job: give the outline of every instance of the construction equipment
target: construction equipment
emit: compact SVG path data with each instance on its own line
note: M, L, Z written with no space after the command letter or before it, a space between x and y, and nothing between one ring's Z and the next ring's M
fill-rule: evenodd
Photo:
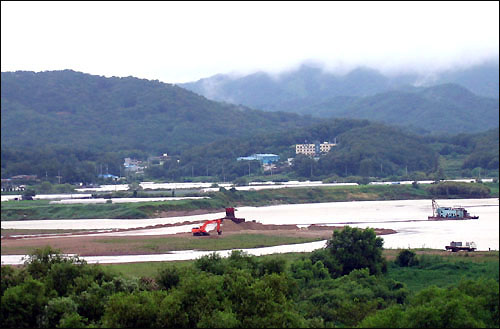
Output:
M453 252L462 251L475 251L477 248L475 243L473 242L465 242L465 245L462 245L462 242L458 242L452 241L449 246L445 246L445 249Z
M451 219L455 220L478 219L480 216L473 216L469 214L467 210L462 207L458 206L452 207L440 207L434 199L432 199L432 206L433 214L432 216L428 216L428 220L444 220Z
M222 219L229 219L233 221L234 223L238 224L246 221L245 220L244 218L236 218L235 215L235 208L231 207L229 208L225 208L226 212L226 216Z
M208 236L210 235L208 231L207 230L207 226L211 224L217 224L216 228L218 235L222 235L222 231L221 227L223 220L232 220L234 223L239 224L246 221L245 220L244 218L236 218L234 213L235 209L231 207L229 208L225 208L226 212L226 216L222 218L218 219L210 220L205 221L201 227L194 227L192 228L192 232L194 236Z
M217 219L215 220L209 220L205 221L203 225L200 227L194 227L192 228L192 232L194 236L206 236L210 235L206 229L209 224L217 223L217 231L218 235L221 235L222 233L221 227L222 219Z

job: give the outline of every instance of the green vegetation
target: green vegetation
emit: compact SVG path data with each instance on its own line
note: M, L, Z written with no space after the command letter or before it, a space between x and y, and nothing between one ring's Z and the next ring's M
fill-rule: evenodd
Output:
M391 121L401 124L411 124L425 131L449 129L455 131L476 130L498 121L498 112L495 120L488 123L486 118L495 118L495 113L484 111L496 103L498 107L498 74L498 59L493 62L460 72L456 71L439 75L431 87L409 87L422 78L417 75L394 76L390 77L370 68L356 68L344 75L338 75L315 66L304 64L297 69L280 75L278 79L262 72L236 78L220 74L194 82L186 83L179 85L211 99L228 101L270 111L287 111L321 117L359 117ZM420 117L415 114L416 110L420 110ZM485 96L493 99L479 97L473 94ZM471 113L470 108L476 110Z
M448 182L442 182L434 185L427 187L427 191L433 196L440 197L452 195L457 197L472 198L476 197L478 198L487 197L491 196L491 191L488 186L482 184L476 183Z
M4 327L190 327L263 327L327 328L332 327L423 327L430 323L435 327L478 327L493 328L499 325L498 252L485 253L481 258L455 255L444 257L427 255L417 250L413 258L419 261L409 266L401 266L384 258L382 247L372 231L348 227L341 231L334 231L327 247L312 253L299 253L258 257L235 250L225 259L215 253L190 261L163 263L100 265L90 265L76 257L62 257L59 252L49 247L35 250L21 267L1 266L1 302L0 325ZM339 246L345 247L342 256L334 251ZM369 268L376 269L371 275Z
M416 292L433 285L438 287L445 288L456 284L463 280L485 276L489 278L498 278L499 274L498 259L498 251L496 252L491 252L477 260L473 254L466 253L462 255L444 258L438 255L426 254L417 255L408 266L400 266L397 261L389 263L388 276L394 280L404 282L409 289ZM401 252L409 252L405 250Z
M7 146L13 148L45 149L47 145L74 149L75 145L79 145L84 153L75 156L79 161L89 156L84 151L95 150L104 150L114 155L114 150L137 152L177 153L184 148L208 141L212 141L228 135L242 137L252 133L261 133L270 129L297 128L317 121L312 119L302 118L295 114L279 112L270 113L228 104L214 102L175 85L130 77L122 78L113 77L109 78L67 70L40 72L2 72L1 86L2 126L2 150Z
M419 136L407 129L394 127L359 119L337 119L319 120L306 116L280 112L266 112L211 101L179 87L154 81L148 81L132 78L105 78L66 70L50 72L14 72L2 73L2 123L1 174L3 178L24 174L38 175L45 185L40 187L46 193L55 189L49 184L64 183L105 183L98 175L103 172L126 177L123 163L125 156L144 160L167 152L172 158L161 165L151 162L143 176L127 176L128 184L138 179L169 181L196 181L202 177L209 181L232 181L247 176L266 176L259 162L236 161L236 157L259 153L274 153L279 155L281 160L274 172L288 179L326 179L352 176L386 178L392 177L434 179L444 175L466 177L492 175L498 177L498 128L479 133L454 135L461 131L443 130L443 136ZM292 167L287 166L286 159L296 157L294 146L297 142L338 141L336 148L317 161L304 157L297 156ZM458 104L457 99L467 98L467 113L476 99L447 86L421 91L422 95ZM495 104L485 106L494 108L498 119L498 99ZM479 116L488 122L496 122L483 115ZM451 125L458 126L450 118Z
M321 240L321 238L304 238L298 237L276 236L261 234L239 234L237 235L226 235L223 239L219 239L215 236L210 238L188 239L173 236L169 237L142 239L139 242L137 239L117 238L102 240L96 240L100 243L106 243L112 245L120 244L131 245L136 249L142 251L153 251L161 253L179 250L224 250L233 249L236 244L241 249L251 248L255 248L273 246L285 244L292 244L303 243Z

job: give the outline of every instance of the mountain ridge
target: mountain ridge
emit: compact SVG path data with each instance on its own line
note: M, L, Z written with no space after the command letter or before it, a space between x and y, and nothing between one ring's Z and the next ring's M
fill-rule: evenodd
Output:
M2 145L21 147L37 147L46 143L78 146L83 148L124 149L140 149L158 152L177 152L184 147L224 137L228 135L245 136L272 129L285 129L302 126L315 121L310 118L303 118L296 114L263 112L246 107L215 102L175 85L131 77L121 78L113 77L109 78L68 70L57 71L33 72L25 71L1 72L1 108L2 114L1 129Z

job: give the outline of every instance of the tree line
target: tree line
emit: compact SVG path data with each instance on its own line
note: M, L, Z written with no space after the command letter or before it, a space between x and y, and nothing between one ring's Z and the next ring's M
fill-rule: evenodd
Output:
M323 179L354 176L365 177L392 177L413 176L417 179L435 178L440 179L444 178L438 160L440 156L460 156L464 159L461 166L465 170L480 168L492 170L498 169L498 129L479 134L471 135L461 134L454 137L422 137L405 132L398 128L360 120L335 119L307 128L260 134L242 138L227 138L185 149L162 164L151 165L144 171L144 179L179 181L202 177L215 181L233 181L242 177L266 175L259 161L237 161L237 157L260 153L272 153L280 155L280 162L274 172L283 174L292 179L308 178ZM75 147L60 147L52 145L41 148L17 148L1 147L1 169L3 178L24 174L34 174L43 180L52 180L52 183L92 183L99 182L99 175L107 173L119 176L126 176L123 164L125 156L145 160L152 155L157 155L140 149L109 151ZM306 142L310 143L336 140L337 144L330 152L315 159L308 156L295 154L295 145ZM287 165L288 158L293 158L292 166Z
M76 256L67 257L49 247L35 250L21 267L1 266L1 327L38 328L114 327L118 328L149 327L212 328L216 327L251 328L278 327L282 328L375 327L498 327L499 291L498 280L484 279L466 280L446 288L429 287L412 295L404 284L387 277L388 261L382 257L383 240L376 236L373 229L361 229L348 227L334 231L326 247L291 261L281 257L254 257L236 249L225 259L214 253L199 258L187 266L163 265L154 277L125 277L106 270L101 265L90 265ZM402 251L394 262L396 266L407 267L418 266L418 258L410 251Z

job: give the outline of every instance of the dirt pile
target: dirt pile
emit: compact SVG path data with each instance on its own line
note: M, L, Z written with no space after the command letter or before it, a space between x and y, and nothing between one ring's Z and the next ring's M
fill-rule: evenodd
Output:
M223 220L223 231L228 231L233 232L231 231L254 230L300 230L296 225L273 225L258 223L259 222L248 221L237 224L230 220Z

